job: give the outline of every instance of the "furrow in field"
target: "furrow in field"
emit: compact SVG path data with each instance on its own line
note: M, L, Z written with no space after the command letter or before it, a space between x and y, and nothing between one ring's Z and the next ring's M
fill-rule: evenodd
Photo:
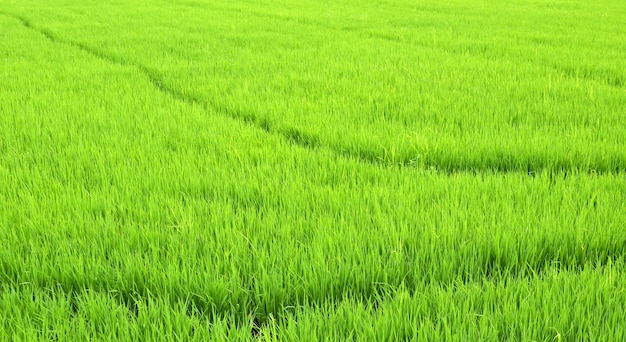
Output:
M55 34L48 29L33 25L30 20L24 17L1 12L0 13L20 21L24 27L35 31L41 34L54 43L69 45L102 60L112 63L117 64L135 69L141 73L160 91L182 102L197 105L226 115L232 118L243 121L267 133L276 135L295 145L310 149L320 147L319 140L295 128L275 128L268 122L260 119L253 113L236 112L228 108L214 104L208 99L203 97L195 96L187 92L169 86L162 76L160 76L158 71L153 70L141 64L133 62L127 59L113 55L90 46L86 44L65 39ZM346 151L338 150L341 153L353 158L361 159L366 162L371 162L377 164L377 159L360 158L359 156L352 155Z
M222 102L208 91L198 96L198 83L184 83L167 71L172 60L156 63L133 54L142 48L122 52L56 27L43 16L37 20L53 30L40 27L24 16L0 16L0 41L0 75L14 75L0 84L0 219L0 340L168 339L195 340L229 340L232 333L244 340L361 340L365 341L426 340L555 340L599 335L602 340L623 340L621 312L626 303L624 268L626 261L625 211L626 189L623 174L598 175L552 165L544 172L525 174L526 165L515 165L515 155L498 155L506 161L488 161L509 173L484 172L485 165L472 168L453 159L437 172L418 168L440 165L433 161L408 170L380 157L375 151L341 150L342 141L328 141L265 117L263 110L232 109L237 99Z
M112 63L135 69L141 73L160 91L182 102L201 106L227 115L236 119L241 120L262 130L270 134L276 134L295 144L308 148L317 145L315 140L296 130L275 130L271 128L267 122L259 121L255 115L234 112L225 108L221 108L213 104L207 99L194 96L184 91L169 86L165 80L160 76L158 72L147 67L141 64L132 62L126 59L113 55L92 47L86 44L65 39L56 35L49 30L32 24L30 20L24 17L6 13L1 11L0 13L20 21L24 27L36 31L54 43L69 45L102 60Z
M210 110L244 122L270 134L278 136L294 145L313 150L325 149L342 156L381 167L398 166L402 167L432 169L445 173L494 171L499 172L519 172L531 174L544 170L556 172L578 171L587 171L599 174L621 174L624 170L621 166L624 161L614 156L605 161L606 165L597 165L593 163L581 163L569 158L561 160L551 160L530 155L522 158L513 151L500 151L495 155L488 155L481 159L475 159L462 156L447 155L443 150L430 155L425 155L423 159L418 155L406 155L396 156L356 145L349 147L321 139L317 134L307 132L296 125L281 124L269 118L262 117L253 111L237 110L224 104L218 104L215 100L203 95L198 95L191 90L180 89L169 84L160 72L123 56L117 56L84 43L74 41L61 37L45 28L34 24L26 17L5 13L21 22L25 27L38 32L54 42L71 46L106 61L133 68L144 75L158 89L167 95L186 103L198 105ZM306 25L318 25L306 22Z
M219 7L215 4L208 5L204 3L192 2L181 3L177 2L172 3L205 10L218 8L222 10L265 19L269 19L277 22L294 23L301 26L334 31L341 33L345 33L366 38L380 39L388 42L422 48L440 52L453 56L471 57L483 63L487 63L491 61L500 61L505 58L502 54L493 53L493 49L490 49L491 53L473 51L470 47L454 49L450 46L417 40L411 40L397 34L393 28L382 31L374 31L372 25L363 23L359 24L331 24L321 20L317 20L304 16L298 17L292 14L278 14L274 12L264 11L257 8L243 8L232 5ZM609 70L601 71L586 69L576 69L552 63L542 63L538 65L547 71L553 70L563 74L572 79L582 79L599 82L611 87L624 90L626 83L622 75ZM528 55L519 54L505 57L508 60L516 60L521 68L527 66L537 66L540 61ZM444 17L452 15L449 13L445 13L432 9L421 9L417 12L434 14ZM533 38L523 38L528 42L533 43ZM508 34L509 38L515 37ZM454 18L459 19L457 14ZM470 13L469 17L474 17Z
M619 47L607 47L606 58L590 49L591 43L584 39L561 32L555 35L546 48L538 52L532 45L525 44L533 35L519 28L489 37L479 35L473 40L440 39L444 41L436 43L420 35L411 26L375 25L367 20L339 21L334 18L319 19L288 8L279 13L268 11L263 7L230 5L219 9L240 13L245 17L254 17L292 24L296 27L307 27L333 32L333 36L345 34L354 37L379 39L396 45L400 48L411 46L421 50L433 51L460 59L467 59L478 65L496 65L505 61L519 69L535 70L536 74L520 75L531 78L541 75L550 75L560 83L561 76L577 84L586 84L587 94L558 94L545 90L542 101L552 97L569 98L584 95L589 107L597 105L595 92L624 90L624 77L619 64L615 62ZM569 151L565 157L540 147L529 151L514 151L509 147L488 150L484 159L478 161L461 152L457 146L447 146L436 153L414 153L403 151L397 155L389 157L384 149L368 149L358 144L349 147L343 142L335 141L327 144L337 152L346 152L368 162L396 163L405 166L418 164L428 167L434 167L445 172L484 170L533 172L546 169L555 171L586 170L602 173L622 173L626 164L626 154L620 151L604 152L602 144L590 149L596 152L586 155L572 156ZM593 127L596 131L602 124L602 120L591 116L584 119L584 125ZM588 44L579 52L574 53L564 48L578 41ZM555 82L551 79L545 79L545 85L540 82L533 86L533 90L551 89ZM575 117L584 109L573 106L558 115ZM465 15L435 11L436 16L465 20ZM511 122L519 121L526 111L538 111L532 108L518 109ZM541 108L547 116L554 115L549 112L559 110L558 100L550 99L555 102L554 108ZM599 106L598 113L613 111L610 106ZM433 23L424 25L424 30L434 29ZM477 21L473 14L468 14L468 20ZM450 159L445 153L458 154ZM521 107L526 105L517 98ZM550 145L552 141L546 141L544 145ZM554 58L564 54L565 58ZM561 139L565 140L568 132ZM522 140L519 144L527 143ZM581 161L589 158L588 162Z

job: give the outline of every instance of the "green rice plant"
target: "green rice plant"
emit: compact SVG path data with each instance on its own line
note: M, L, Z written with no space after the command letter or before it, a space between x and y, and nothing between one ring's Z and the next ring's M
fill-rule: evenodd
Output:
M480 4L388 1L375 3L297 1L271 2L156 1L149 4L57 1L50 4L5 1L0 8L0 301L0 340L508 340L621 340L625 334L619 310L624 304L626 185L624 181L623 70L620 55L623 10L617 2L520 2ZM594 40L591 33L601 30L605 34Z
M599 172L622 172L626 161L623 124L625 66L621 54L624 9L616 1L599 6L587 1L556 5L543 0L531 6L525 2L477 4L454 2L448 4L395 2L355 4L324 2L314 6L304 1L266 4L239 2L194 2L162 1L127 12L134 5L106 6L92 1L41 9L35 4L12 5L9 9L28 26L64 44L90 52L96 57L128 66L144 74L157 88L184 101L198 103L226 115L252 124L303 146L321 145L372 163L430 166L443 170L581 170Z

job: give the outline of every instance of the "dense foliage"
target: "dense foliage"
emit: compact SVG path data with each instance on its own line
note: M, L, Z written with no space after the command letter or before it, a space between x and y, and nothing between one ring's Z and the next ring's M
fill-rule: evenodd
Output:
M626 340L623 310L626 305L626 57L626 9L620 1L494 1L234 1L14 1L0 0L0 340L321 340L575 340Z

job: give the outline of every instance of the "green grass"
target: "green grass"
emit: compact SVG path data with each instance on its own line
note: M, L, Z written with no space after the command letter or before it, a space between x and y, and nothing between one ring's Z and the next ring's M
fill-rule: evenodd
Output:
M150 6L66 5L60 10L51 6L29 14L32 26L58 40L89 51L95 55L136 69L179 98L207 105L228 116L242 119L305 145L320 145L372 162L427 165L450 171L478 169L537 171L543 169L585 169L611 173L625 168L623 113L626 63L621 52L626 49L623 20L626 10L617 4L594 5L583 2L543 3L476 4L469 6L464 2L448 4L366 3L362 4L282 2L269 4L178 2L166 1Z
M626 9L617 1L553 1L413 2L401 1L335 2L155 1L143 4L124 0L110 3L65 1L0 1L0 340L389 340L496 340L623 340L626 336L622 310L626 305L626 180L626 128L623 124L626 105L626 40Z

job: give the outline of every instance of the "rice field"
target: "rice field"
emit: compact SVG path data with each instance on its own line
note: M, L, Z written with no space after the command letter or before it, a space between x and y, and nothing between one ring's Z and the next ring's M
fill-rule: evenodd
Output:
M235 0L73 1L0 0L0 340L352 341L626 341L626 26L626 7L620 0L380 1Z

